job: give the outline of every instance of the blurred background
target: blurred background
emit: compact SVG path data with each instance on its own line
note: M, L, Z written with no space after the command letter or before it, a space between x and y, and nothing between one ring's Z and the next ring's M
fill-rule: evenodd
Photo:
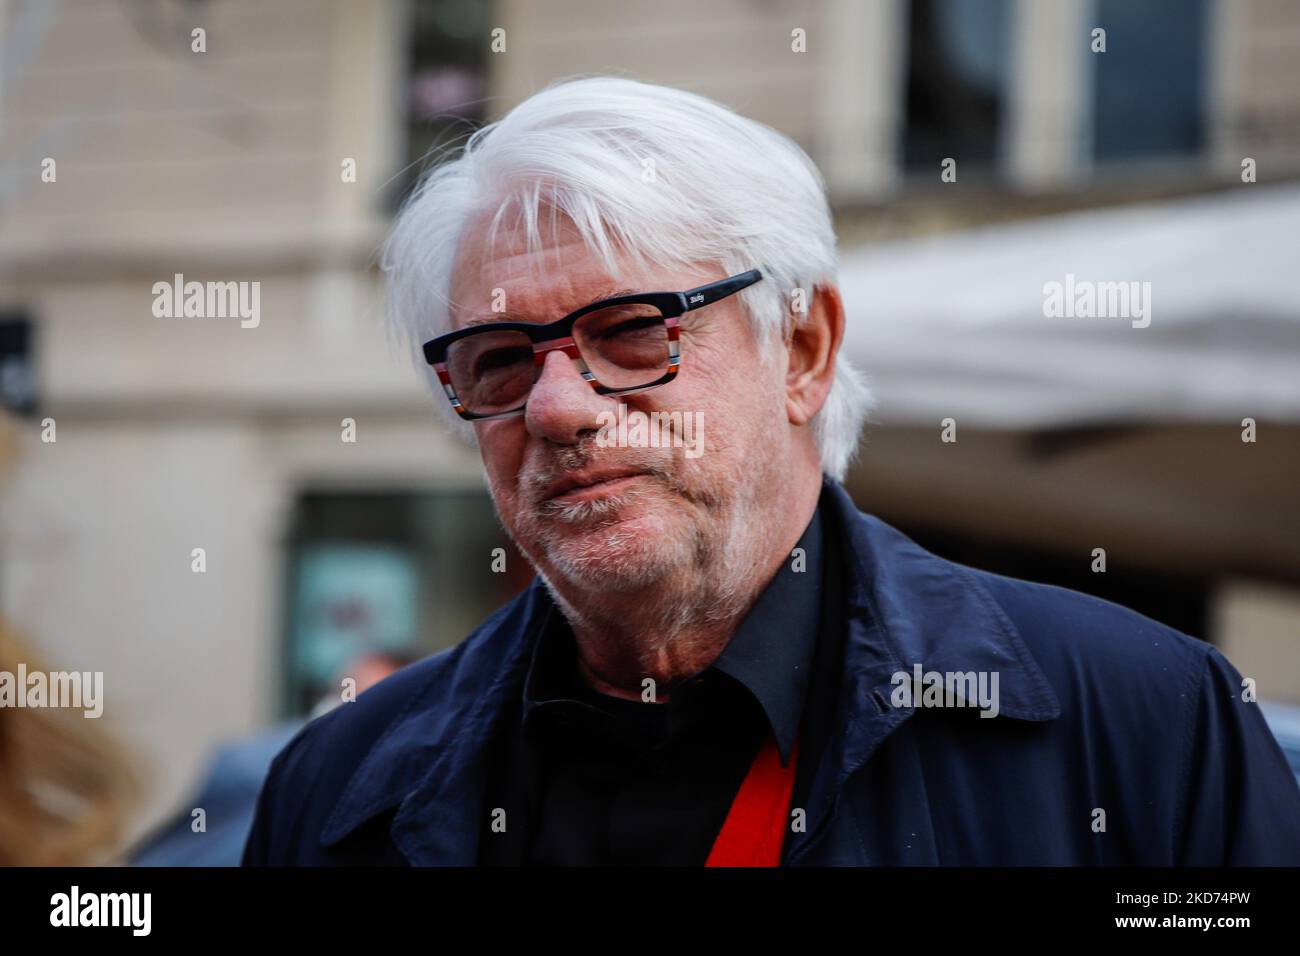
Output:
M104 672L104 725L122 744L141 789L112 840L140 862L196 860L189 808L214 802L209 786L240 777L223 851L239 844L264 763L307 714L338 697L340 676L374 675L455 643L531 576L513 551L505 575L490 572L491 549L510 547L496 523L475 453L447 437L411 361L384 341L376 247L432 147L454 143L555 78L610 71L707 94L793 137L824 170L841 238L849 352L870 375L879 403L848 486L857 502L947 558L1100 594L1216 644L1276 704L1300 703L1300 8L1285 0L400 0L0 0L0 616L49 668ZM261 321L155 318L152 285L179 273L188 281L260 281ZM1045 317L1043 284L1079 280L1151 282L1151 323Z

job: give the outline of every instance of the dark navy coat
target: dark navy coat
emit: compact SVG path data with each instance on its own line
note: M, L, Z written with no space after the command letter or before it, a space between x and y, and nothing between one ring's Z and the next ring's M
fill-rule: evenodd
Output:
M806 829L788 834L782 859L790 865L1300 865L1300 791L1256 704L1243 699L1242 677L1216 649L1119 606L1067 590L980 572L933 556L878 519L859 512L842 488L834 484L829 519L841 522L845 544L847 627L838 717L806 803ZM547 593L538 580L456 647L407 668L306 726L275 759L263 790L243 862L262 865L474 865L483 806L488 744L499 731L504 704L519 693ZM896 706L894 675L920 664L926 672L998 672L1000 699L997 717L980 717L977 709Z

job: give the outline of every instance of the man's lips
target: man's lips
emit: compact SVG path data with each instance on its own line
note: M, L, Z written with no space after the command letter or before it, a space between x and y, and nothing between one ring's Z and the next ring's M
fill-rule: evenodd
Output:
M643 477L645 473L633 468L608 468L604 469L589 469L572 472L548 486L543 495L543 501L549 501L557 498L578 499L614 492L631 479Z

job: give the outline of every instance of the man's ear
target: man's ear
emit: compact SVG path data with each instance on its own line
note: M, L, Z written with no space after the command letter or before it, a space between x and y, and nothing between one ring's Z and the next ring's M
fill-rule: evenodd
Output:
M837 288L832 285L815 287L806 316L798 323L799 316L790 317L796 322L787 339L789 358L786 380L786 401L788 420L795 425L805 425L819 412L826 400L833 381L836 359L843 337L845 320L843 304Z

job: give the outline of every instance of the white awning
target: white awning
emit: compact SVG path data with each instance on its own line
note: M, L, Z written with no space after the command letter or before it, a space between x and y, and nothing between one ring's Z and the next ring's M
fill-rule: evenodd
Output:
M869 376L879 404L873 420L886 424L921 424L949 416L983 426L1038 427L1105 421L1239 421L1243 418L1300 420L1300 187L1241 185L1226 192L1177 201L1085 212L846 250L839 276L849 318L845 349ZM1045 284L1071 281L1077 293L1085 283L1149 282L1149 327L1134 317L1067 318L1044 315Z

